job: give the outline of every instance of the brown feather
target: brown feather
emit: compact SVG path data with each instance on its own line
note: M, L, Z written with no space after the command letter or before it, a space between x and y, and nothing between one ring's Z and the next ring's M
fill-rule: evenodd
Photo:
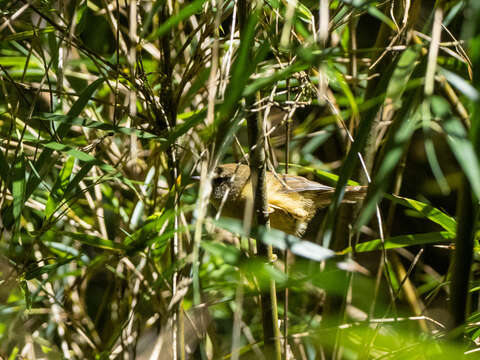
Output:
M318 210L326 207L330 204L335 188L309 180L303 177L289 174L279 175L267 171L266 176L266 188L270 222L272 227L294 235L301 236L309 222L314 216ZM247 165L231 164L224 164L217 167L213 182L213 191L212 202L218 209L225 194L228 190L229 192L223 208L223 215L243 219L245 206L247 201L252 201L253 196L250 175L250 169ZM346 186L343 202L348 203L354 203L364 198L366 193L366 187L360 186Z

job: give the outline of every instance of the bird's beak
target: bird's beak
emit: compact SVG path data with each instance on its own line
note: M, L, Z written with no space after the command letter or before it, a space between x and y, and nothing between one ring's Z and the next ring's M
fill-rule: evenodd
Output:
M191 180L192 179L196 181L199 181L200 180L200 176L196 175L195 176L191 176Z

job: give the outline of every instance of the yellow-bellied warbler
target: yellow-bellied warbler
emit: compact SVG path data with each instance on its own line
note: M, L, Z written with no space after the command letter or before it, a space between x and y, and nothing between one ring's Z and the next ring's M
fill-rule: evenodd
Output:
M285 174L276 174L266 171L266 194L271 227L298 236L302 236L306 229L308 224L319 210L326 208L330 204L335 188L316 182L312 181L300 176ZM248 201L253 201L250 167L246 165L230 163L218 166L215 171L212 183L213 188L211 201L218 210L222 203L222 215L239 219L243 219L245 207ZM345 193L342 203L354 203L365 197L367 188L363 186L346 186Z

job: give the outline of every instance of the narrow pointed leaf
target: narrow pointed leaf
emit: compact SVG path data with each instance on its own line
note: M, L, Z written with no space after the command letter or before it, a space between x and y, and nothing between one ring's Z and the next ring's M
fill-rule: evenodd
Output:
M455 241L455 234L445 231L437 232L403 235L392 237L385 239L385 243L384 246L386 250L400 248L409 246L451 242ZM382 249L382 243L381 239L377 239L358 244L355 247L355 252L368 252ZM351 252L353 248L348 247L340 253L343 254Z

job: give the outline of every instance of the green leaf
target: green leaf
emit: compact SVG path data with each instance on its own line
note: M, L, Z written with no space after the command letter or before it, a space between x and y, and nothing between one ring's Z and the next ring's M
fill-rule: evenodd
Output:
M104 82L105 78L99 78L93 82L82 92L77 100L73 105L69 111L67 115L71 117L78 117L85 107L99 86ZM66 133L62 132L59 136L62 137ZM70 127L66 126L64 132ZM61 131L59 129L57 132Z
M342 0L342 2L348 4L361 10L365 10L372 16L383 22L389 26L393 31L397 31L397 27L389 17L387 16L373 5L370 5L371 1L367 0Z
M54 150L65 153L79 160L99 166L103 170L109 172L115 172L116 170L112 166L101 161L97 159L91 155L80 150L74 148L70 146L55 142L50 142L48 143L42 144L45 148Z
M289 164L290 169L291 168L299 168L303 170L311 173L315 175L323 184L328 185L335 187L338 181L338 175L322 170L295 164ZM360 184L357 182L352 180L348 180L347 184L353 186L357 186ZM284 163L280 163L280 165L285 165Z
M436 232L417 234L403 235L392 237L385 239L385 250L399 248L416 245L425 245L429 244L451 242L455 240L456 235L446 231ZM382 249L382 243L381 239L377 239L358 244L355 247L355 252L368 252ZM342 255L351 252L353 248L349 247L341 252Z
M171 228L169 229L159 236L158 233L163 229L166 222L172 219L175 215L175 211L172 209L168 209L161 213L150 216L142 227L137 230L131 235L126 238L123 242L129 253L141 250L149 246L154 243L160 243L160 247L164 241L173 237L176 232L182 232L188 229L188 227L180 227L176 230Z
M181 9L179 13L171 16L150 35L147 39L150 42L155 40L161 37L167 33L171 28L175 26L182 21L193 15L197 13L201 10L203 5L206 0L196 0L192 3L190 3Z
M397 27L390 18L380 11L380 10L373 6L368 6L367 11L371 16L375 17L381 21L386 24L394 31L398 31Z
M13 207L13 216L18 221L23 208L25 199L26 184L25 177L25 164L24 160L23 155L20 155L17 160L14 166L13 173L12 185Z
M21 32L17 32L13 34L5 36L0 36L0 41L5 41L9 42L27 39L35 36L35 37L42 34L46 34L56 31L55 27L51 26L46 26L46 27L39 29L41 28L37 28L34 30L29 30Z
M444 175L438 160L435 150L433 141L431 137L429 137L427 132L424 142L425 144L425 150L430 167L435 178L442 192L446 194L448 193L450 189L447 181Z
M70 181L65 189L64 198L68 199L69 198L73 195L76 190L79 183L83 180L90 170L94 165L93 163L87 163L80 168L80 169Z
M247 237L248 235L245 231L242 221L236 219L225 217L221 217L217 220L212 220L212 223L216 225L218 227L226 230L230 232L235 234L239 234L241 236Z
M61 232L59 234L80 242L86 245L99 248L106 250L117 252L121 252L125 250L123 244L106 239L104 239L94 235L89 235L84 233L68 232Z
M266 41L258 50L255 57L252 50L255 48L255 28L258 21L258 12L253 12L249 18L244 32L242 32L242 37L236 59L232 66L231 79L225 92L227 95L219 110L219 115L217 120L218 126L230 120L233 114L234 108L243 95L245 87L251 74L255 69L258 62L262 60L268 50Z
M45 265L43 266L33 266L26 271L25 278L26 280L30 280L38 277L43 274L48 273L50 273L62 266L74 260L75 260L74 256L69 258L61 259L56 259L54 263Z
M54 166L54 162L52 160L53 149L46 148L41 154L35 164L32 164L33 171L30 176L27 183L25 200L27 200L36 189L42 180L42 177ZM99 86L103 83L104 79L100 78L95 81L91 84L82 92L77 100L73 105L67 115L72 118L79 116L82 111ZM58 137L62 139L71 127L68 123L61 123L56 132Z
M385 196L394 202L410 208L416 210L419 214L437 224L441 226L451 234L456 234L457 223L454 218L448 215L436 208L428 204L415 200L403 197L391 195L388 194Z
M469 181L477 199L480 199L480 169L478 159L472 144L468 137L465 129L459 119L452 116L442 122L443 127L447 134L447 141L453 153L460 165Z
M313 16L313 15L309 8L299 1L295 1L297 5L296 10L297 13L300 19L305 22L311 24ZM287 0L287 2L290 2L294 0L292 0Z
M206 112L206 108L193 112L190 116L186 118L184 122L174 127L170 133L167 141L165 146L169 146L178 138L186 133L200 122L205 119Z
M51 216L56 210L58 205L61 201L66 190L69 184L69 180L71 176L75 160L75 157L70 157L65 163L48 197L45 210L45 217L47 218Z
M472 101L477 101L480 99L480 95L476 88L468 82L463 78L456 74L448 70L443 68L439 68L438 70L440 74L444 75L448 82L453 86L458 89L461 93Z
M302 240L294 236L275 229L267 229L264 227L258 227L251 236L261 241L266 244L271 245L276 248L282 250L289 249L296 255L315 261L322 261L335 256L335 252L331 250L309 241ZM245 232L241 221L236 219L228 218L221 218L218 220L212 222L216 225L233 233L239 234L242 236L249 236Z
M81 254L79 250L71 246L69 246L63 243L50 241L44 241L43 244L44 244L50 248L53 252L62 257L66 257L68 255L72 257L80 258L81 262L88 263L90 259L89 259L87 255L83 254Z
M132 128L123 127L103 122L95 121L88 119L57 114L46 113L38 116L33 117L33 119L44 121L52 121L56 123L69 125L67 126L71 127L73 125L89 128L96 129L113 132L116 134L123 134L127 135L134 134L141 139L155 139L159 141L164 141L166 140L154 134L145 131Z
M26 305L26 309L29 310L31 309L32 303L32 295L28 287L28 285L27 283L23 278L20 282L20 286L24 295ZM15 356L13 359L17 359Z
M387 88L386 97L390 99L396 109L400 108L402 95L404 94L407 89L410 78L417 64L420 54L421 46L415 46L408 49L402 53Z
M203 248L208 252L214 255L223 259L226 263L234 265L238 263L241 258L241 251L233 246L226 245L218 242L208 241L202 241L201 246Z
M1 148L0 151L0 179L2 179L6 184L8 176L8 175L10 172L10 167L6 159L2 150Z
M167 246L176 233L181 233L189 231L193 226L181 226L176 229L175 228L171 228L158 236L158 231L151 231L147 229L139 234L142 234L132 242L129 243L127 250L127 256L137 251L140 251L153 245L153 254L157 257L161 256L167 248Z
M307 69L311 66L302 62L294 62L294 63L279 71L275 71L272 75L258 78L252 83L245 87L243 94L244 98L254 94L257 91L265 88L281 80L284 80L288 78L293 74Z
M415 47L404 52L401 56L393 71L392 76L388 84L386 96L390 99L396 109L400 109L396 115L394 124L390 128L385 147L383 151L383 157L379 169L376 173L369 187L369 193L364 205L363 209L355 224L355 228L359 229L368 222L376 210L376 207L388 187L391 176L393 172L403 155L406 147L418 123L421 113L417 105L418 99L415 95L415 91L410 92L404 104L401 103L401 99L407 89L408 83L417 65L417 60L420 53L420 47Z
M346 81L345 80L344 75L338 71L335 71L335 77L337 80L339 85L346 97L350 106L352 113L352 115L358 117L359 115L359 108L354 95L350 89Z

